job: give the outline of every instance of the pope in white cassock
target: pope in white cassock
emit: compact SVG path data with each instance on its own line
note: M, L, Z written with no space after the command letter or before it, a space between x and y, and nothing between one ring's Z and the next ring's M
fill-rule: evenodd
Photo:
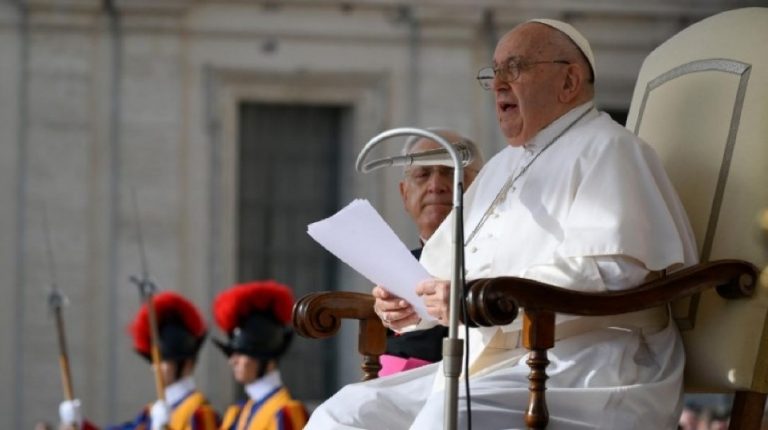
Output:
M465 195L466 267L467 279L506 276L524 277L572 289L596 291L627 289L658 276L663 270L675 270L696 263L696 248L686 215L653 149L593 107L594 58L587 40L570 25L553 20L533 20L520 25L502 37L496 48L492 68L481 70L478 78L483 87L495 93L498 121L508 144L482 170ZM679 333L664 308L612 317L580 317L557 315L556 345L549 352L547 395L551 429L675 429L682 407L682 382L684 353ZM441 362L403 373L345 387L314 412L306 429L441 429L443 420L443 376ZM519 343L519 321L505 327L469 329L472 425L481 430L524 428L523 416L528 401L527 352ZM451 219L447 219L426 244L420 261L434 277L416 286L430 313L442 324L448 323L448 294L451 269ZM375 308L386 326L400 331L425 327L408 303L396 298L376 301ZM463 387L459 399L459 428L465 428L467 414Z

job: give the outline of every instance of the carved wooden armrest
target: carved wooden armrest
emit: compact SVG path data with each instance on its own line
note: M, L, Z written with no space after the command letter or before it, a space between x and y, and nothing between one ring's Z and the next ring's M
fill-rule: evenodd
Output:
M561 313L585 316L602 316L622 314L660 306L714 287L722 297L729 299L743 298L751 296L757 284L758 269L750 263L737 260L722 260L694 266L628 290L596 293L581 292L562 288L522 278L504 277L477 280L469 284L465 301L470 324L484 326L505 325L511 323L518 315L519 309L523 308L522 345L531 351L527 363L531 369L529 391L529 404L525 416L526 426L535 429L545 429L549 418L544 394L547 376L545 370L548 363L547 350L555 345L555 313Z
M340 327L342 319L359 319L359 328L358 351L363 357L362 367L364 381L376 378L381 367L379 356L384 353L386 342L386 330L373 308L374 300L373 295L353 292L318 292L304 296L295 303L293 310L293 325L298 334L305 337L319 339L330 337L336 334Z

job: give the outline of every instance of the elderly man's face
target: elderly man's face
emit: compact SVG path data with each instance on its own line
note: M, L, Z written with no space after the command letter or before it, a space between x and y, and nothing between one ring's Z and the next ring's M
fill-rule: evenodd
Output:
M455 169L444 166L414 166L406 170L404 180L400 182L400 193L406 210L417 225L420 237L424 240L428 240L452 209L453 174ZM474 162L464 168L464 187L468 187L474 179L479 169L478 162ZM441 148L439 144L423 138L413 146L412 153ZM450 141L454 141L454 137L444 136ZM459 136L455 136L456 141Z
M556 50L547 40L548 27L540 24L529 23L519 26L503 37L498 44L494 54L494 68L506 67L510 60L516 61L523 65L517 78L513 81L504 80L497 74L493 82L493 88L496 100L496 111L501 130L511 146L522 146L561 114L561 107L558 103L558 90L562 83L568 65L552 62L560 59ZM546 62L539 64L530 64L534 62Z

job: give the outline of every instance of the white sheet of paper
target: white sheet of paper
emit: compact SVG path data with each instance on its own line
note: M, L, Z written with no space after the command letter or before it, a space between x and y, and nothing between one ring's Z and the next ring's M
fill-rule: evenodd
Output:
M308 225L308 234L325 248L373 283L381 286L412 304L417 313L426 321L435 320L426 311L423 301L415 293L416 283L430 277L428 273L367 200L356 199L335 214L328 218Z

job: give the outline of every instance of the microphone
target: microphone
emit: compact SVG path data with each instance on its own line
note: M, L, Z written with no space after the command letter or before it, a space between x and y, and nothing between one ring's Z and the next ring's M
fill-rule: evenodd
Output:
M384 167L426 165L441 165L450 167L454 167L451 156L445 148L440 148L404 155L396 156L374 160L368 163L363 167L363 171L369 171ZM454 145L454 147L458 153L463 167L471 164L477 157L473 147L460 142Z

